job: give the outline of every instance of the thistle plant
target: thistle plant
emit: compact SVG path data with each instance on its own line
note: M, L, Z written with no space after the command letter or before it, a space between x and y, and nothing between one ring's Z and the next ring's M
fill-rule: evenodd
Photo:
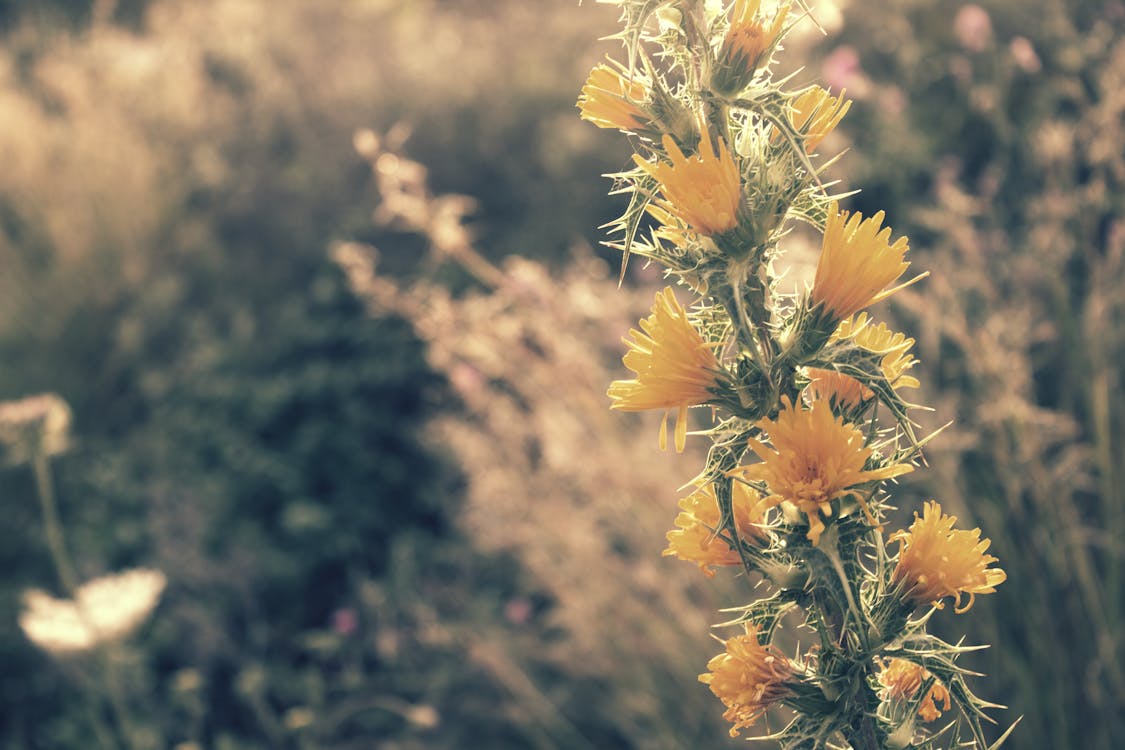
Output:
M629 196L628 208L610 228L624 268L633 255L658 264L675 283L657 294L651 315L629 334L624 364L634 375L609 386L612 409L664 411L658 444L668 447L668 415L675 411L673 447L682 452L690 435L711 440L706 465L689 483L664 554L697 564L709 576L718 567L740 568L762 596L728 611L723 648L699 678L724 704L732 735L762 723L757 739L773 739L786 748L998 747L1013 729L989 746L981 726L993 705L970 692L960 656L979 647L946 642L926 629L932 614L952 599L959 614L1006 579L978 529L961 530L936 500L927 502L907 529L889 530L893 480L923 465L923 446L936 435L918 437L903 390L920 385L910 374L914 340L875 321L866 309L927 274L907 276L909 241L885 225L883 212L867 217L841 209L841 198L821 176L836 159L825 159L816 151L849 110L847 96L772 75L771 68L787 31L813 13L803 3L784 0L768 11L758 0L736 0L730 5L700 0L603 0L620 6L625 60L598 65L577 102L584 120L626 133L635 149L632 168L614 175L614 191ZM777 270L789 235L799 222L823 234L814 280L805 291L783 293ZM688 410L710 406L710 426L688 433ZM811 645L794 651L786 628Z

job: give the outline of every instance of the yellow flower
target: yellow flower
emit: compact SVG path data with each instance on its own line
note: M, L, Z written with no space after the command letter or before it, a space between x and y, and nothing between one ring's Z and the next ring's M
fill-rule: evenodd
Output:
M769 26L758 20L757 15L761 4L760 0L736 0L732 10L731 22L720 49L716 74L713 87L721 93L734 94L746 87L769 51L775 44L780 34L789 10L788 3L780 8Z
M710 671L699 676L699 680L707 685L728 709L723 716L734 725L729 734L735 738L741 729L751 725L775 702L792 694L788 684L797 677L786 657L771 646L762 646L755 625L748 624L744 635L735 636L725 642L726 651L711 658L707 666Z
M656 205L681 220L697 232L704 235L722 234L738 226L738 212L741 205L740 180L738 168L721 137L717 156L713 148L710 135L703 129L697 157L686 158L670 136L664 135L663 143L671 164L662 161L648 162L634 155L635 163L659 182L663 200Z
M908 660L896 658L892 658L885 663L878 677L880 683L885 687L884 698L888 700L910 701L914 699L923 683L934 675L923 667ZM951 707L951 697L946 687L935 681L919 704L918 713L924 721L932 721L940 717L942 710L948 711ZM936 707L939 701L944 705L943 710Z
M716 535L721 522L720 510L713 483L708 483L680 501L681 512L674 521L677 528L667 533L668 548L663 551L663 556L675 556L686 561L698 563L701 570L709 577L715 576L711 566L732 566L741 564L741 558L737 550ZM740 539L751 541L765 536L761 526L767 507L760 495L744 483L734 481L732 489L732 509L735 523Z
M716 387L721 376L722 368L710 344L706 343L675 297L671 287L657 293L651 316L639 322L643 332L632 329L630 333L634 340L623 339L630 349L623 358L624 364L637 375L634 379L613 381L607 393L613 400L611 408L629 411L639 411L653 409L678 410L675 432L676 451L682 452L685 444L687 407L706 403L712 399L711 389ZM667 410L660 431L660 445L663 450L667 443Z
M850 108L852 101L844 99L844 91L837 97L833 97L828 91L818 86L814 86L807 89L793 99L789 116L790 121L794 129L803 134L806 151L812 153L828 134L832 132Z
M902 237L890 244L891 228L881 228L885 213L881 211L865 221L859 213L840 212L834 201L830 207L811 295L812 303L820 305L836 320L845 318L897 291L901 287L885 290L889 284L899 278L910 264L902 259L909 248L907 237Z
M824 400L835 403L838 407L854 408L861 405L864 401L873 397L874 393L862 383L853 377L834 370L810 367L806 370L811 383L805 389L813 400Z
M577 105L581 111L580 117L602 128L614 128L631 131L640 129L650 120L641 106L648 96L647 79L638 76L628 80L618 71L604 64L599 64L591 72L583 88Z
M816 545L825 527L820 515L830 516L832 500L851 494L855 496L871 522L875 523L862 496L851 489L863 483L895 477L912 471L914 467L904 464L895 464L872 470L862 469L874 450L865 446L863 433L855 427L834 416L828 403L822 400L814 401L809 409L799 408L784 398L784 407L775 420L763 419L756 426L768 434L773 450L753 438L748 444L763 461L734 470L746 479L766 482L771 493L766 499L771 507L785 501L792 503L807 516L810 527L808 538Z
M905 371L917 364L917 360L909 353L915 341L900 332L893 332L883 322L877 326L871 325L866 312L842 321L833 335L833 340L850 339L858 346L868 351L883 355L880 366L884 376L893 388L907 387L916 388L921 384L912 376L906 375Z
M955 596L955 612L962 613L970 609L975 600L975 595L995 592L995 587L1006 580L1006 573L1000 569L987 567L999 558L985 554L990 544L988 539L980 540L980 528L971 531L952 529L957 517L943 515L939 503L931 500L925 504L922 518L915 513L915 518L908 531L899 531L889 539L900 543L899 559L894 574L894 581L904 587L907 596L918 603L929 603L942 608L941 598ZM969 601L964 607L960 606L962 593L969 593Z

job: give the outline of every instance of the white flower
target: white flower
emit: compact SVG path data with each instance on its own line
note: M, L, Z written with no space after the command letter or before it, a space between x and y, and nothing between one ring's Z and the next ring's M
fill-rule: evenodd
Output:
M80 586L74 599L57 599L38 589L27 590L24 595L24 610L19 617L19 623L27 637L39 647L51 653L62 654L86 651L104 643L125 637L142 623L155 607L166 584L166 576L158 570L134 569L119 574L100 577Z

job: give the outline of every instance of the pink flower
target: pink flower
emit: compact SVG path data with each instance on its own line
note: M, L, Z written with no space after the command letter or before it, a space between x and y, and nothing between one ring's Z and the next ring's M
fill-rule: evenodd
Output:
M336 609L332 616L332 630L336 633L342 636L349 636L355 633L358 628L358 616L354 609L347 607Z
M530 619L533 610L531 602L527 599L523 597L514 597L506 602L504 609L504 615L507 620L513 624L518 625L526 624Z
M862 75L863 71L859 65L859 53L855 51L855 47L844 44L832 50L825 59L823 66L823 71L828 88L834 91L842 91L846 89L854 89L856 75Z
M986 49L991 42L992 32L990 15L978 5L969 4L962 7L954 18L953 27L956 36L962 47L971 52L978 53Z
M1031 74L1039 72L1042 66L1040 59L1031 43L1026 37L1018 36L1011 40L1009 47L1011 55L1017 66L1026 73Z

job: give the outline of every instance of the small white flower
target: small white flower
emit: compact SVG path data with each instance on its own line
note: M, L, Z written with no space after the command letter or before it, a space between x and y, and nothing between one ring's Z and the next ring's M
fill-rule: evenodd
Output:
M161 571L148 569L134 569L114 575L99 577L79 587L75 599L57 599L38 589L27 590L24 595L24 609L18 621L29 640L50 653L63 654L87 651L101 644L125 637L139 626L154 609L166 584L166 577Z

